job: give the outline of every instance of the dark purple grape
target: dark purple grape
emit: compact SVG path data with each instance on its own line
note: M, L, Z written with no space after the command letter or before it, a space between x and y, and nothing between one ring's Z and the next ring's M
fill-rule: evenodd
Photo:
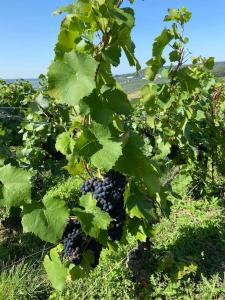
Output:
M66 228L63 235L63 244L64 248L63 255L64 253L64 258L66 258L72 263L78 266L81 262L83 257L83 252L89 250L93 251L95 260L92 264L91 266L95 267L98 263L102 248L102 246L96 241L94 239L87 236L85 234L82 230L79 221L76 219L68 219L66 226Z
M94 197L97 201L97 205L103 210L109 213L112 218L116 220L111 223L109 231L110 236L113 241L121 239L123 231L123 227L125 219L125 210L123 202L124 194L126 183L126 177L118 172L114 171L115 170L111 170L105 174L103 180L99 179L95 177L84 182L81 188L82 193L85 194L92 191Z

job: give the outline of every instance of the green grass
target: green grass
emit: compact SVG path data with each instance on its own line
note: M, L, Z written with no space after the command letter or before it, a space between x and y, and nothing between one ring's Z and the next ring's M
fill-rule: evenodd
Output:
M156 225L154 234L155 234L153 250L153 262L157 262L156 267L152 269L151 281L152 287L149 292L154 297L166 297L166 299L225 299L225 284L224 280L225 264L225 218L224 209L216 199L194 201L189 199L185 199L174 204L170 218L162 220L160 224Z
M6 268L1 272L0 279L0 300L40 300L47 299L50 288L49 284L43 271L41 265L34 267L33 265L25 263L24 261L17 265L10 268Z
M102 252L100 263L98 267L89 274L91 275L87 278L79 280L70 285L63 293L54 292L50 299L59 300L64 300L77 299L81 300L88 299L120 300L135 299L135 289L133 284L129 278L129 272L125 266L126 258L126 254L131 245L127 247L120 247L116 253L111 252L106 250Z

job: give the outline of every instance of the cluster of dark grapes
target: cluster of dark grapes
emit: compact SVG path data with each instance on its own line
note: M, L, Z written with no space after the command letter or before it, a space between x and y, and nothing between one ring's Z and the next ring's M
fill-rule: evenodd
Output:
M101 244L99 243L94 239L85 235L86 234L82 231L81 226L78 220L70 218L67 222L67 225L63 235L64 257L69 259L70 262L76 265L80 264L82 260L84 251L91 250L94 254L94 262L90 265L93 267L97 266L98 264L102 248Z
M125 211L123 198L126 184L126 177L119 173L113 170L111 170L105 174L103 179L98 178L94 177L84 182L81 186L81 190L83 195L89 192L93 193L94 198L97 200L97 205L103 210L109 213L114 220L112 221L110 229L108 231L110 238L114 241L122 239L124 221L126 216Z

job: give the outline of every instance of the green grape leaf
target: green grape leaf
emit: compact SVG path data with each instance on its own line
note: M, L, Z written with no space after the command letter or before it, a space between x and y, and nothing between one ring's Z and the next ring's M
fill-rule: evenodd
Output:
M94 135L90 130L84 129L81 134L77 137L74 149L74 155L83 157L86 161L89 161L91 156L101 149L101 145L98 142L98 141Z
M179 69L177 73L177 77L180 81L181 87L182 85L183 90L185 90L188 92L192 92L197 88L201 88L199 80L197 79L194 73L195 72L192 72L191 68L187 66L183 66L185 67Z
M207 69L212 70L215 64L215 58L213 57L209 57L204 63L204 65Z
M74 139L71 136L70 132L64 132L59 135L58 136L56 141L56 145L55 146L57 151L59 151L66 156L71 155L73 152L73 150L75 143Z
M3 205L10 207L15 206L19 206L24 203L30 203L31 201L31 181L32 173L26 170L14 167L10 165L7 165L1 168L0 169L0 181L1 181L3 185L2 190L3 199L1 199L2 206Z
M98 207L97 206L97 202L93 197L91 193L88 193L88 194L81 197L80 200L80 204L84 209L79 208L75 208L73 211L79 220L83 229L87 235L89 235L95 238L98 238L102 230L107 230L108 227L112 220L108 213L107 213L103 211Z
M82 28L80 24L80 21L72 15L67 15L63 22L62 21L61 30L58 37L58 41L55 47L56 58L58 59L62 59L65 52L68 52L75 48L75 41L76 39L80 40L80 36Z
M69 172L69 174L74 175L72 176L82 175L84 172L85 171L84 166L82 162L78 162L76 158L73 156L71 156L68 161L68 164L63 168Z
M169 57L171 62L175 62L180 60L180 55L179 51L175 50L173 52L172 50L169 54Z
M103 96L107 101L109 108L114 112L119 113L117 114L129 115L131 111L132 107L126 93L125 93L121 90L115 88L113 89L107 90L107 91L103 93Z
M149 83L143 87L141 91L142 98L141 101L145 107L147 111L150 110L154 109L155 104L156 100L157 92L157 85L153 83Z
M111 67L110 63L106 61L103 60L100 64L98 69L97 78L97 82L99 86L104 85L106 83L111 85L115 85L116 83L116 82L112 74Z
M114 112L115 113L127 115L131 112L132 107L130 103L126 94L122 91L115 88L111 89L111 88L103 92L98 94L94 92L89 96L84 98L80 103L80 111L82 114L86 114L90 113L93 120L98 123L105 125L107 125L112 122Z
M90 129L92 133L95 137L98 142L101 146L101 149L92 155L91 159L90 159L92 164L98 168L107 170L111 169L122 154L122 142L112 136L108 128L103 126L99 124L93 124L91 128Z
M95 122L107 125L112 121L113 112L108 105L106 101L101 95L97 95L96 93L92 93L91 95L85 98L80 102L81 112L84 112L83 102L84 103L89 106L89 111L87 110L85 111L89 113L90 112L92 118Z
M46 196L43 200L43 204L39 203L34 203L30 205L25 206L24 209L22 221L24 232L32 232L43 240L49 242L54 243L58 240L62 238L62 236L67 220L69 216L69 210L64 201L60 199L56 198L52 198L51 196Z
M87 17L90 15L92 7L92 3L89 2L91 1L83 0L79 0L75 2L70 4L65 5L61 7L54 11L54 15L57 15L62 13L75 14L76 16Z
M138 241L140 241L145 242L147 237L152 235L152 225L150 222L146 222L145 220L134 217L128 219L127 229L130 234Z
M164 19L164 21L175 21L179 22L183 25L185 23L189 22L190 18L191 20L192 13L185 7L180 8L182 9L168 9L168 14Z
M49 107L49 99L42 94L41 92L35 99L35 101L41 108L46 109Z
M130 216L132 219L133 217L142 218L148 220L155 218L155 216L153 202L151 199L139 191L137 187L133 184L129 187L129 192L126 191L125 196L125 200L127 209Z
M184 169L175 177L172 183L172 190L179 195L185 195L188 189L188 187L192 180L192 176L189 173L189 172Z
M121 29L119 40L130 65L136 67L136 69L138 72L141 68L140 64L135 55L135 45L131 38L131 30L129 27L125 27L122 31Z
M74 4L68 4L66 5L65 5L57 9L53 12L53 15L58 15L63 13L67 13L71 14L74 13Z
M65 53L63 59L55 61L50 65L48 73L49 90L49 94L61 103L65 103L72 106L77 105L81 99L89 95L94 90L96 86L95 81L95 75L97 68L98 64L92 56L82 53L76 52L74 50L68 53Z
M166 61L162 56L162 54L165 48L170 42L174 37L174 33L170 30L168 29L164 29L161 34L155 40L153 46L152 55L152 59L151 59L146 63L148 66L146 72L146 78L150 80L153 80L158 73L161 68L162 68Z
M113 45L113 46L108 47L104 50L102 54L103 54L104 59L108 61L107 62L111 64L115 67L119 65L120 63L121 51L121 47L120 49L117 45Z
M122 172L131 176L135 176L138 180L142 179L148 189L150 193L156 193L160 192L160 176L151 162L142 152L140 148L141 139L136 135L134 135L129 137L128 141L123 149L123 156L120 157L115 166L115 168Z
M63 290L65 286L68 276L68 272L67 268L63 265L60 259L60 256L57 248L53 248L52 250L51 248L50 254L45 256L43 264L47 274L48 278L50 281L53 287L54 288L58 290Z
M133 9L129 8L112 8L108 7L108 13L115 21L118 25L122 26L126 25L126 27L131 28L135 25L134 14L134 13Z

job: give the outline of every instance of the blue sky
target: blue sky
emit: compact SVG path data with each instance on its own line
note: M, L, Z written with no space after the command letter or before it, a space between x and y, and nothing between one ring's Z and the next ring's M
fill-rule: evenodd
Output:
M47 68L54 56L54 48L62 16L53 16L52 11L60 6L70 2L65 0L0 0L0 78L35 78L41 73L45 73ZM151 56L151 48L153 40L160 32L164 26L162 20L168 8L186 6L192 11L193 15L191 22L186 27L186 34L190 39L188 46L193 55L214 56L217 61L225 60L225 0L136 0L134 7L136 14L136 26L133 32L133 38L136 44L136 53L143 67L145 63ZM123 56L121 64L114 72L118 74L132 71Z

